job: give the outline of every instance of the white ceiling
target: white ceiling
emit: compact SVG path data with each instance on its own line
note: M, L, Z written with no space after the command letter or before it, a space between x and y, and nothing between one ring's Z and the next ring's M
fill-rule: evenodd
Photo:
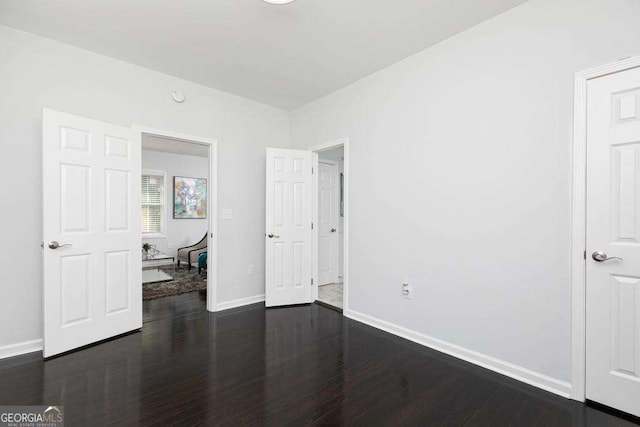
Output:
M40 35L288 110L301 106L526 1L526 0L301 0L285 6L269 5L260 0L85 0L0 0L0 23Z
M208 158L208 146L169 138L152 135L143 134L142 139L142 149L145 150L156 151L175 154L189 155L194 156Z

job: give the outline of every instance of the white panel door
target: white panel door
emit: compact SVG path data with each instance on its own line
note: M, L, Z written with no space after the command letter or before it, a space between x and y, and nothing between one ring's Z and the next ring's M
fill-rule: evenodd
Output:
M43 166L44 356L48 357L142 327L140 193L141 167L139 143L133 140L130 129L50 110L43 110Z
M311 208L312 204L311 193L311 153L307 151L267 148L266 159L266 260L265 270L266 278L266 307L274 306L307 303L312 302L311 269Z
M334 283L338 282L338 250L339 246L338 231L339 205L338 168L337 163L325 160L320 160L318 166L318 271L319 285Z
M640 416L640 68L591 80L588 89L587 158L587 270L586 294L587 298L587 357L586 394L587 398L636 415Z

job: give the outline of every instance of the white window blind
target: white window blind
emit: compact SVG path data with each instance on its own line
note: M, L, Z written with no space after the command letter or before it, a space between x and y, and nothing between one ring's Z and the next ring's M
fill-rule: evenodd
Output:
M142 233L147 235L151 234L158 235L162 235L164 231L163 229L164 219L164 175L160 173L151 173L143 172L142 177L142 189L141 193L142 211Z

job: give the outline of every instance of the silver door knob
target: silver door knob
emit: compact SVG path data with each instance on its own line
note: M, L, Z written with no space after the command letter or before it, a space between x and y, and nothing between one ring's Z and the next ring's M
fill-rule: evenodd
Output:
M601 251L596 251L592 253L592 259L598 262L603 262L605 261L617 259L618 260L623 261L623 258L617 257L608 257L607 254Z
M330 232L333 232L331 233L336 232L336 228L331 228Z
M53 250L63 247L69 247L73 245L69 244L60 244L56 241L53 241L49 242L48 247L51 249L55 249Z
M277 238L281 237L279 235L275 235L271 233L271 234L268 235L269 238Z

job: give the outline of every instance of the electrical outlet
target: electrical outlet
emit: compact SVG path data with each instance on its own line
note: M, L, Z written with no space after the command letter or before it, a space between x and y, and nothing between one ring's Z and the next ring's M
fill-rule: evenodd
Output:
M402 293L404 297L408 299L412 299L412 287L406 282L405 281L402 285Z
M248 275L254 275L255 273L255 266L256 265L253 264L249 265L248 270Z
M171 242L167 242L167 247L168 249L172 249L173 247L173 243Z
M226 209L222 209L222 219L225 220L229 220L233 219L233 213L232 209L228 208L224 208Z

